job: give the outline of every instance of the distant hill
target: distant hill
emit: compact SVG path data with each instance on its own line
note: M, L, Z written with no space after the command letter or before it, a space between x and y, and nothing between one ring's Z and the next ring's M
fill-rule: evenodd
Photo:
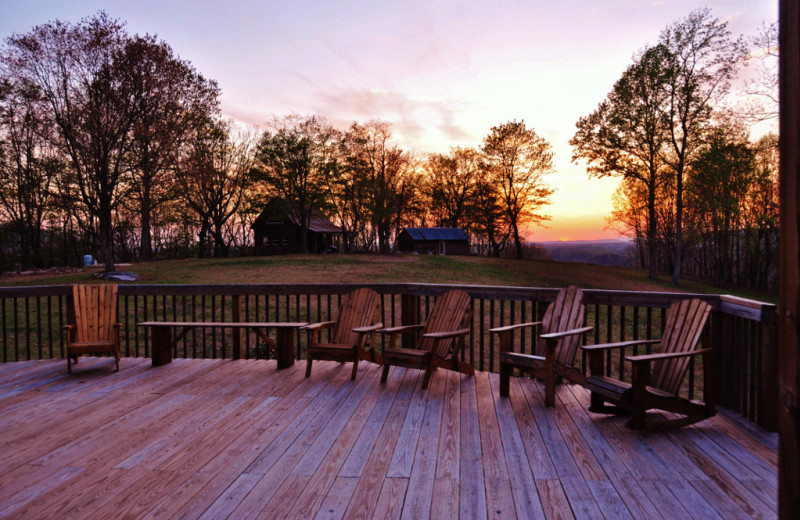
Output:
M554 260L566 262L579 262L610 266L630 267L635 264L633 245L629 239L604 239L606 240L583 241L571 241L535 242L542 248L545 255L550 257Z

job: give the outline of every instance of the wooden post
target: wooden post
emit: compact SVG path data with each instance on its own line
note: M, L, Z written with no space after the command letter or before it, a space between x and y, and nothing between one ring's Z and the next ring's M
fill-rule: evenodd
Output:
M800 308L800 216L798 205L800 198L800 101L798 94L800 90L800 0L781 0L779 5L780 31L779 37L780 55L779 74L780 104L780 276L779 321L778 325L779 343L778 349L779 367L779 516L784 520L800 518L800 416L798 412L798 382L800 378L798 320Z
M152 341L151 350L152 366L155 367L164 365L172 362L172 347L171 334L172 332L170 327L156 326L151 328Z
M773 311L765 322L761 324L762 329L761 342L762 343L760 400L757 404L758 408L758 424L769 431L774 432L778 431L778 406L779 388L778 380L774 375L779 371L780 361L778 354L778 318L777 313Z
M233 338L232 343L232 360L246 359L246 353L243 352L243 344L242 339L243 329L239 328L234 328L232 331ZM238 323L243 321L242 316L242 296L237 294L238 295L232 295L232 321Z
M408 294L403 294L401 297L401 325L413 325L419 323L419 296ZM401 343L404 348L411 348L415 345L417 330L409 333L403 333Z

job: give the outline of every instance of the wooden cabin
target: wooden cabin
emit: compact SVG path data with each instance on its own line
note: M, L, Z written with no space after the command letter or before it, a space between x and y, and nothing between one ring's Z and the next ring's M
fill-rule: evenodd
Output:
M469 237L463 229L459 228L405 228L398 236L397 240L398 250L405 252L415 252L421 254L460 255L470 255L470 248Z
M250 227L254 230L255 255L264 255L293 254L303 252L302 243L302 228L300 220L295 211L280 198L272 198ZM320 210L315 208L312 212L307 237L307 252L312 253L323 253L337 247L342 231L340 227L332 223Z

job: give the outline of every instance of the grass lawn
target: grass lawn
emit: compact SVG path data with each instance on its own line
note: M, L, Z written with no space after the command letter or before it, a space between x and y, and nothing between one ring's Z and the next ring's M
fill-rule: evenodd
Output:
M484 258L486 257L411 255L334 255L291 255L268 257L244 257L238 258L169 260L117 266L118 271L135 271L140 277L140 284L240 284L263 283L380 283L405 282L540 287L562 287L573 283L584 288L642 291L675 291L709 293L727 293L764 301L775 301L763 294L739 291L724 291L702 283L687 281L678 289L669 284L670 276L664 275L660 281L651 281L644 270L564 262ZM63 274L23 274L6 273L0 277L0 286L87 283L100 268L90 268Z

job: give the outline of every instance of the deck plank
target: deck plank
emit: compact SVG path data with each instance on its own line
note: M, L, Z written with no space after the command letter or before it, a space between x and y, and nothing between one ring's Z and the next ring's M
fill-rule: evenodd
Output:
M378 383L380 367L366 363L355 382L349 381L350 369L334 362L319 361L311 378L305 378L302 363L277 372L274 360L181 360L153 369L148 358L123 358L120 373L108 370L108 359L84 358L75 375L67 376L62 359L0 365L0 395L0 485L0 519L66 516L80 518L511 518L776 518L777 501L776 437L725 411L713 419L674 432L634 432L624 427L625 419L587 412L589 393L574 385L559 386L555 408L544 407L542 383L526 378L512 378L510 397L499 397L497 374L477 373L472 377L443 370L436 372L427 391L421 390L421 370L395 368L385 386Z

